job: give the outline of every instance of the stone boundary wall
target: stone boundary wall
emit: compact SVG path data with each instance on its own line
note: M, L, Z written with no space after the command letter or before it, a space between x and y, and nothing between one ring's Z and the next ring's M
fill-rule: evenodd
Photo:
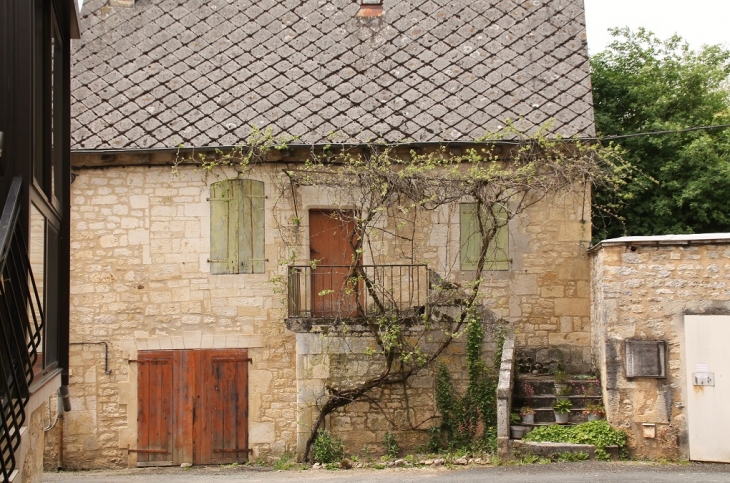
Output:
M730 309L730 237L721 234L659 237L628 237L604 241L592 249L593 276L592 283L593 350L595 365L600 369L608 420L612 425L626 430L629 436L629 448L632 456L639 458L675 460L688 457L685 369L683 365L684 316L690 314L728 313ZM667 341L667 378L625 378L625 362L624 341L629 338ZM656 425L656 438L644 438L643 424Z

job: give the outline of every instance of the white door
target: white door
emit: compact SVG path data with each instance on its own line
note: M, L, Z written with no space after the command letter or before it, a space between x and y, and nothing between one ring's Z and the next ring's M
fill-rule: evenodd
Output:
M685 316L685 342L688 420L690 459L699 461L730 462L730 316Z

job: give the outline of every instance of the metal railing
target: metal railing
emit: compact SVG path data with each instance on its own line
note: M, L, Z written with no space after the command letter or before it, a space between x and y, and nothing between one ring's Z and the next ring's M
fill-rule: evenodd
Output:
M337 318L341 319L376 316L388 313L393 313L399 316L417 316L428 311L429 281L427 264L397 265L386 265L324 266L296 265L288 267L288 317L293 318Z
M34 367L39 358L44 320L42 306L31 268L27 248L19 222L22 178L16 177L13 181L0 220L0 471L7 482L16 467L15 453L21 443L21 429L26 419L25 408L30 396L29 388L34 378Z

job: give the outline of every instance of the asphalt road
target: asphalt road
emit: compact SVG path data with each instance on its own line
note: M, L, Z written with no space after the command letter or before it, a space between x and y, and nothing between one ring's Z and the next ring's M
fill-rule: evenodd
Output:
M345 470L331 471L326 470L284 471L274 471L268 468L244 467L229 467L155 468L76 472L44 473L43 482L119 483L238 482L264 483L305 481L361 483L419 483L425 480L436 483L472 483L490 481L505 483L532 481L544 483L588 482L592 483L695 482L709 483L722 482L730 483L730 465L714 464L657 464L634 462L576 462L542 465L532 465L466 468L462 469L433 468Z

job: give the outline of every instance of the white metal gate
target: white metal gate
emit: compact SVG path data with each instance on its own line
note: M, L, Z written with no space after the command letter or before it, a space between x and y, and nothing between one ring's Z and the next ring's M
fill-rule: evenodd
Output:
M730 316L689 316L685 317L685 354L687 385L687 401L690 459L699 461L730 462Z

